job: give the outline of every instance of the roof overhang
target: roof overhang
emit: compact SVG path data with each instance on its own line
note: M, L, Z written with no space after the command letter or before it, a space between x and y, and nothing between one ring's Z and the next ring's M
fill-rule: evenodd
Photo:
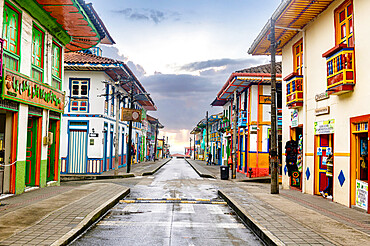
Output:
M101 38L98 31L89 16L93 15L87 7L83 0L14 0L16 2L51 33L59 42L65 46L67 52L87 49L97 45L100 42Z
M271 74L261 73L233 73L219 92L216 98L212 104L214 106L223 106L228 100L232 99L233 95L235 91L238 93L243 91L245 89L254 84L271 84ZM281 74L276 74L276 82L281 84L282 78Z
M270 55L270 42L267 37L270 33L271 19L275 20L275 32L276 40L281 42L277 49L276 55L281 55L283 47L300 31L311 21L326 9L334 0L283 0L263 28L247 52L253 55Z

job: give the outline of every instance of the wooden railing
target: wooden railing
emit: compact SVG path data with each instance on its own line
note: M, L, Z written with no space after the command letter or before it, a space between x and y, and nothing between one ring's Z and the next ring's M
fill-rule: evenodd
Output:
M323 54L322 56L326 58L327 74L327 90L329 94L342 94L353 90L355 83L354 58L354 48L342 44L336 46Z
M302 107L303 105L303 77L302 75L298 75L295 73L293 73L284 78L286 82L286 98L287 104L286 102L287 107L291 108L295 108Z

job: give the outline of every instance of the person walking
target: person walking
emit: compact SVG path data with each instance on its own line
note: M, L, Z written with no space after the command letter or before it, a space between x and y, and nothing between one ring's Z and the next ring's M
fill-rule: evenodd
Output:
M209 151L208 156L207 165L212 165L212 155Z

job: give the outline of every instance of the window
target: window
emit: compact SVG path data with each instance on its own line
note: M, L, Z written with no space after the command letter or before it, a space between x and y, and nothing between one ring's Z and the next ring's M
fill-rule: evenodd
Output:
M294 73L297 73L297 75L302 75L303 63L303 45L302 38L301 40L297 42L297 43L293 45L293 60L294 58L293 67Z
M354 47L353 26L353 5L352 0L351 1L347 1L340 6L335 12L335 18L336 40L336 45L341 44L347 44L348 47Z
M106 91L105 92L106 96L105 103L104 112L107 116L108 114L108 108L109 108L108 104L109 90L109 86L110 85L106 84L106 89L105 87Z
M37 81L41 82L43 81L44 55L44 33L41 29L34 25L32 31L32 68L31 77Z
M3 24L3 32L2 36L5 41L4 44L4 64L6 68L16 71L19 71L20 53L20 41L21 19L21 13L15 7L11 5L6 1L4 5Z
M114 118L115 114L114 110L115 98L115 89L116 88L112 87L112 91L111 95L112 93L111 104L111 116L113 116Z
M73 79L75 80L71 80L71 84L70 93L71 97L70 106L70 112L89 112L89 102L88 98L89 90L89 81L87 80L79 80Z
M52 45L52 86L55 88L60 90L61 88L62 73L61 72L62 65L61 64L61 54L62 50L60 45L59 45L55 42L53 42Z

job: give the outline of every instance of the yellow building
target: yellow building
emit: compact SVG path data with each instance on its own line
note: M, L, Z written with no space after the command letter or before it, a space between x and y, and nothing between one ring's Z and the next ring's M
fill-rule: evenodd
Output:
M367 12L370 8L370 1L358 0L307 1L297 0L284 0L271 17L275 20L276 38L280 43L277 49L277 54L282 54L283 76L285 83L283 90L283 122L283 144L291 139L297 139L302 133L302 165L301 172L295 176L289 177L285 163L283 169L283 188L298 186L304 193L319 195L326 187L331 178L326 172L328 167L327 158L329 154L333 153L332 199L336 202L349 206L356 206L369 211L368 178L369 174L368 163L368 147L369 137L368 126L370 118L370 96L369 75L366 61L369 56L370 50L367 46L370 35L370 30L367 25L370 21L370 17ZM269 55L270 42L267 38L270 31L271 20L269 20L250 48L249 53L256 55Z

